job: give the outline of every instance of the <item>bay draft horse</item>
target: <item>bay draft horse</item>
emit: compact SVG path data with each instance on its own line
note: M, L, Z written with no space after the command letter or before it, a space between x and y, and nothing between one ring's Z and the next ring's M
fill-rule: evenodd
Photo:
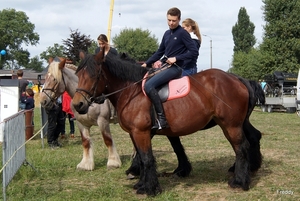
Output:
M110 121L111 112L109 100L107 100L102 104L92 104L88 110L86 114L79 114L73 107L72 110L77 121L77 125L79 129L81 135L83 150L83 157L81 161L77 166L77 169L86 170L93 170L95 165L94 162L94 157L91 138L90 135L90 128L93 126L98 126L102 135L105 144L108 149L108 155L107 168L119 168L122 164L111 134L109 125ZM75 74L77 67L71 64L65 64L65 58L63 63L59 58L55 58L55 60L49 60L48 72L45 76L44 88L40 94L40 100L41 106L47 109L51 109L57 98L61 95L66 91L72 97L74 96L78 82L78 78Z
M256 171L260 168L262 160L259 142L262 134L250 124L249 117L253 109L254 92L250 82L236 76L217 69L211 69L192 75L190 80L191 90L185 97L168 101L163 104L170 128L158 132L159 135L165 135L169 137L177 137L187 135L206 128L211 127L217 124L221 127L225 136L230 143L236 155L235 164L231 169L234 173L228 184L233 188L241 188L248 191L250 183L250 171ZM161 188L159 184L156 169L156 163L153 155L151 143L151 128L152 124L150 112L151 108L151 102L143 95L141 82L148 70L137 64L125 61L109 53L104 58L104 52L100 51L97 55L86 55L81 62L76 72L79 79L78 86L72 102L75 109L81 114L85 114L89 109L90 104L94 101L99 101L99 97L104 93L110 100L116 109L120 125L122 129L129 133L138 155L140 159L140 175L139 180L134 186L138 194L156 195L161 192Z

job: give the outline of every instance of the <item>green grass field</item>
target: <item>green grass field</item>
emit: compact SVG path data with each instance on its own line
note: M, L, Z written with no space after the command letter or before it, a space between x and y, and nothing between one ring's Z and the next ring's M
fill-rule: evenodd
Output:
M39 134L26 145L26 160L33 165L34 169L27 165L22 166L8 186L6 193L9 201L30 200L109 200L113 201L122 200L176 200L180 201L205 200L300 200L300 167L299 158L300 132L299 134L300 119L296 114L276 113L262 113L257 107L251 117L252 124L263 133L261 144L261 150L264 157L262 167L252 178L251 187L249 191L234 190L228 187L228 168L234 163L235 157L232 149L219 127L200 132L180 138L193 167L192 173L188 178L165 177L159 178L163 193L155 197L148 197L136 194L132 187L138 180L126 180L125 170L130 166L133 147L129 136L116 124L111 124L111 131L123 164L121 168L110 170L106 169L107 155L107 150L96 126L91 128L91 133L95 154L95 171L82 171L76 170L76 165L81 161L82 155L81 139L77 129L75 133L76 138L61 140L63 147L55 150L48 148L45 140L45 148L42 148L42 141ZM162 136L155 136L152 142L159 172L172 172L177 166L177 159L166 137ZM35 108L35 132L39 130L41 126L39 112L39 108ZM65 127L68 128L68 122Z

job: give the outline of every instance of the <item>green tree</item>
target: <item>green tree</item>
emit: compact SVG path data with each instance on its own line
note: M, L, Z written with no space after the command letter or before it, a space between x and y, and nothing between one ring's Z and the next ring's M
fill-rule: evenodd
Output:
M27 69L31 69L37 72L39 72L43 71L43 62L38 58L40 57L36 56L32 58L31 58L29 63L28 63L26 67Z
M256 39L254 35L255 25L251 22L246 10L243 6L239 11L238 16L238 21L232 28L232 32L234 44L234 52L240 52L238 51L246 52L246 53L250 51L256 43Z
M88 47L88 51L90 54L94 54L97 47L98 47L98 43L97 42L93 40L89 48Z
M236 74L249 79L253 79L253 77L257 77L250 73L253 72L253 69L257 64L256 60L252 65L252 55L258 53L254 50L253 46L254 46L256 42L256 39L254 35L255 26L250 20L250 18L245 8L241 7L238 14L238 20L236 24L232 27L232 32L234 44L234 48L233 49L234 53L233 58L232 67L229 71Z
M64 48L65 51L63 52L65 56L69 59L73 61L74 64L76 64L80 61L79 54L80 51L88 52L89 47L92 45L92 40L89 35L87 37L85 34L81 34L78 30L71 30L70 38L63 40Z
M263 55L261 55L261 51L258 50L260 49L255 49L253 48L247 53L240 51L235 53L234 56L232 63L234 67L229 70L229 72L239 75L247 79L256 80L263 79L263 77L265 69L261 67L261 62L263 59Z
M299 16L300 10L300 0L263 0L264 6L264 17L266 24L264 27L265 31L262 43L260 47L263 54L267 59L264 64L267 70L266 74L272 73L274 71L297 72L300 67L300 20Z
M158 48L158 40L155 36L151 36L151 32L148 30L143 30L139 28L135 29L126 28L126 29L121 30L120 33L112 38L113 43L119 52L125 52L138 61L144 61L148 59Z
M45 60L47 62L50 57L55 58L56 56L59 57L64 57L64 53L65 49L63 45L58 45L60 44L55 43L53 47L48 47L46 51L44 51L40 54L40 58Z
M7 55L1 59L0 66L0 70L4 67L9 68L18 68L21 66L25 66L29 61L30 54L27 50L23 48L23 45L27 46L30 45L36 45L39 40L39 35L34 32L35 25L30 22L25 12L19 11L14 10L16 9L5 9L0 12L0 50L4 49L7 51Z

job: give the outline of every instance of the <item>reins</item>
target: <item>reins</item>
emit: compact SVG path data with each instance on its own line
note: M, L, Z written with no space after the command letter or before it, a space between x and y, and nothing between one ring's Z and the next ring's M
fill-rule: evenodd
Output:
M120 92L126 89L143 81L144 80L149 78L162 71L167 69L167 68L171 67L171 65L166 63L160 68L159 67L157 71L156 69L153 73L149 74L147 75L149 76L144 77L141 79L125 87L111 93L107 94L102 94L101 96L97 97L94 98L94 103L96 103L100 104L104 102L106 98L110 96Z

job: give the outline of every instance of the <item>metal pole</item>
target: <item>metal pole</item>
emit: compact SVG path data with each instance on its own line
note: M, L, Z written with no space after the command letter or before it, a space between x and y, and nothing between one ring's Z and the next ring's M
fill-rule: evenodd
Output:
M115 0L111 0L110 5L109 19L108 22L108 28L107 32L108 30L107 35L108 43L110 43L111 35L112 20L113 16L114 1Z
M210 38L210 68L212 68L212 38L209 36L205 34L202 35Z
M210 41L210 68L212 68L212 38Z

